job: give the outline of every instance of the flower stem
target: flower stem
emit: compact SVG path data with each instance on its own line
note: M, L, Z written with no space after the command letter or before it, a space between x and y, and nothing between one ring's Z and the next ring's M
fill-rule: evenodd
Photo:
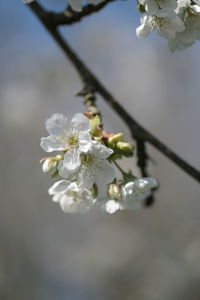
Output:
M122 174L123 176L127 174L126 173L119 165L114 159L113 162L115 165L119 170Z

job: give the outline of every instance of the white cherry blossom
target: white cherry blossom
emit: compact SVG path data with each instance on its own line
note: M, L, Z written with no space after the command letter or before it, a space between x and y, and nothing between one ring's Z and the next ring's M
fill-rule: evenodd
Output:
M115 176L114 172L114 168L111 164L107 159L113 152L113 150L100 143L96 141L92 141L92 146L87 153L80 153L80 160L81 162L78 168L73 167L74 161L69 155L64 157L64 160L59 163L59 172L61 177L67 178L74 173L77 179L77 184L81 187L85 187L91 189L94 183L98 186L98 189L105 189L105 185L112 182Z
M96 200L93 196L91 191L85 188L79 187L76 182L72 182L64 180L62 180L55 183L49 188L48 193L53 196L52 199L55 202L59 203L62 210L67 213L84 213L88 211L93 205L96 201Z
M171 17L175 16L175 10L177 6L177 4L176 0L146 0L146 2L145 9L148 15L152 15L160 17Z
M90 124L89 119L80 113L75 114L70 122L68 122L67 118L61 114L56 113L52 115L45 123L49 136L41 138L41 146L45 152L60 151L66 151L65 155L66 161L69 161L68 168L75 169L80 166L80 153L82 152L86 153L92 145L92 141L90 133Z
M155 29L157 30L158 34L162 36L167 39L173 39L176 37L176 33L179 32L183 31L185 27L183 21L177 16L176 16L172 18L166 18L160 17L153 15L144 15L141 19L141 25L136 29L136 33L138 37L139 38L143 38L149 35L152 30Z
M107 213L112 214L120 210L123 210L124 208L122 199L117 199L119 200L113 199L109 199L104 203L103 207L103 211L104 209Z
M152 189L154 189L159 186L158 185L157 181L153 178L142 178L129 182L121 187L121 196L117 199L113 199L105 198L101 199L102 205L103 210L104 210L109 213L112 214L120 210L136 210L141 208L143 204L144 200L150 196L152 192Z
M185 30L181 32L176 34L176 38L173 40L169 41L169 48L173 51L178 50L182 50L188 47L194 45L195 41L200 39L200 7L197 5L190 5L190 1L178 1L178 7L177 12L180 17L184 20L185 24Z
M122 187L122 198L124 202L124 203L123 207L126 209L131 210L137 209L142 207L142 205L143 201L151 195L152 189L154 189L158 187L158 183L155 179L150 177L145 177L147 178L140 178L133 181L129 182Z

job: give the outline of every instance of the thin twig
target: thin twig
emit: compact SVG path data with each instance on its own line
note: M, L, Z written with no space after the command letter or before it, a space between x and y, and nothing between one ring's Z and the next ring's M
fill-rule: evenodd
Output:
M143 141L147 142L152 145L158 150L172 161L183 170L200 183L200 173L197 169L193 167L187 162L181 158L174 152L162 142L142 126L122 107L112 95L97 78L77 55L63 38L55 26L55 24L52 24L50 19L47 18L47 12L35 1L29 5L29 6L34 13L35 13L46 28L67 56L77 71L84 85L88 84L93 87L95 91L97 91L118 115L122 118L129 128L131 133L132 137L137 140L139 139Z
M35 11L36 11L41 14L42 12L42 18L46 18L46 23L49 23L54 27L61 25L71 25L80 21L85 17L98 12L110 3L115 1L117 0L105 0L96 5L90 4L83 6L83 7L82 11L78 12L73 10L70 6L65 10L64 11L59 13L55 13L50 11L41 11L41 7L38 3L37 1L32 2L28 5Z

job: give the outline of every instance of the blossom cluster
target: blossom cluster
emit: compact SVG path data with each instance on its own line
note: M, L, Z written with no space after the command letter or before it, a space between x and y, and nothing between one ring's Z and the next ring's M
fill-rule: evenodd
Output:
M136 33L138 38L143 38L147 36L155 29L159 35L163 37L168 40L169 48L173 51L178 50L182 50L194 44L196 40L200 40L200 0L138 0L138 9L143 15L140 20L142 24L136 29ZM82 11L84 0L68 0L68 3L73 10L78 12ZM103 0L88 0L88 4L99 4ZM22 0L23 2L29 4L35 0Z
M115 169L114 164L116 160L125 156L133 156L133 149L132 145L124 141L123 134L119 133L116 134L105 132L102 128L99 115L94 116L90 113L76 113L69 122L66 117L61 114L55 113L45 123L49 136L41 138L41 146L44 151L49 152L58 152L60 153L52 157L46 157L41 160L43 172L48 174L53 177L60 176L60 180L54 183L48 190L49 194L52 195L52 200L59 203L63 211L71 213L78 212L86 212L93 206L98 206L109 213L113 213L119 210L135 209L142 206L143 201L151 194L151 190L157 187L157 181L152 178L143 178L139 179L133 176L131 172L127 173L123 172L123 179L119 182L115 175Z
M200 40L200 1L198 0L142 0L138 0L138 7L140 11L144 13L141 19L141 25L136 29L136 33L139 38L143 38L149 35L151 31L156 30L158 34L168 40L169 48L173 51L178 50L182 50L194 44L196 40Z

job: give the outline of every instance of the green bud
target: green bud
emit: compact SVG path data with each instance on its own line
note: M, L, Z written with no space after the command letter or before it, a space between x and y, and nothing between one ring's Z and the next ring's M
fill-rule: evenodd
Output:
M118 141L116 145L117 149L125 153L126 154L133 154L133 147L130 143L121 141Z
M90 128L91 135L95 136L99 136L101 135L101 131L99 127L99 126L101 122L99 114L98 116L97 114L94 118L90 119L90 126L91 130Z
M112 147L113 147L115 146L117 142L122 141L123 141L124 136L123 135L122 133L118 133L108 138L107 144Z

